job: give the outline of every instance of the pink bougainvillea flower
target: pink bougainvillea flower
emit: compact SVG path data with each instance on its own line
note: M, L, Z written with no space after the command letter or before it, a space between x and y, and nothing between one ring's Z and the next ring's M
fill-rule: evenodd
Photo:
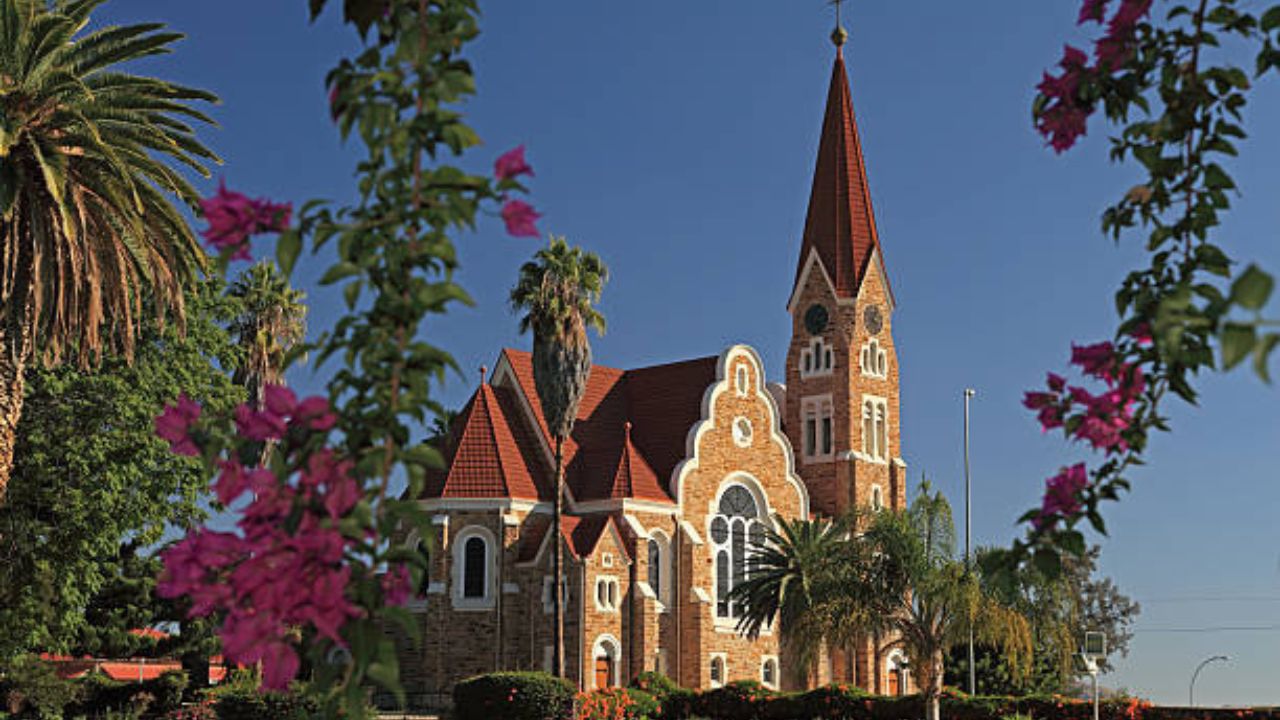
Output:
M501 208L501 215L506 225L506 229L509 234L516 237L540 237L535 224L540 215L527 203L518 199L509 201Z
M337 416L330 409L328 400L319 396L313 396L305 399L298 404L293 414L294 420L301 423L309 429L317 431L326 431L336 426Z
M1080 367L1084 373L1097 378L1110 381L1116 378L1117 358L1114 346L1110 342L1104 341L1093 345L1079 346L1073 344L1072 351L1071 363Z
M1130 331L1130 335L1138 345L1146 347L1153 344L1153 338L1150 324L1145 322L1141 322Z
M1055 476L1046 480L1046 490L1043 500L1042 513L1052 515L1070 515L1080 511L1082 504L1079 494L1088 484L1088 476L1083 463L1079 463L1069 468L1064 468Z
M216 194L201 201L201 209L209 227L201 233L210 246L221 252L229 252L232 259L250 259L249 248L249 239L252 235L267 232L281 232L289 227L291 215L291 203L274 203L264 199L251 199L241 193L227 190L224 183L220 183Z
M1101 23L1105 16L1106 6L1109 0L1084 0L1078 19L1078 24L1083 24L1089 21Z
M296 394L286 386L273 384L269 384L264 387L263 404L266 410L277 416L290 416L298 405Z
M1077 139L1086 133L1088 118L1094 110L1093 106L1080 99L1080 86L1090 70L1087 65L1088 57L1083 51L1069 45L1064 48L1064 55L1059 63L1062 73L1056 76L1045 73L1038 88L1045 100L1045 106L1036 119L1037 129L1049 142L1056 152L1062 152L1074 145Z
M525 161L525 146L521 145L504 154L495 161L494 170L495 177L500 180L506 180L513 179L521 175L534 175L533 168Z
M157 436L168 441L173 452L180 455L191 456L199 456L200 450L190 437L190 429L201 415L201 406L184 394L181 394L175 405L165 407L161 414L155 418L155 431Z
M409 601L412 595L412 584L410 572L406 565L400 564L383 575L381 581L385 603L390 606L403 606Z
M1047 384L1051 391L1055 393L1060 393L1064 390L1066 382L1064 377L1055 373L1049 372L1047 375Z
M276 440L283 438L286 431L285 421L272 413L255 411L246 404L242 404L235 409L235 421L238 433L249 439L257 441Z

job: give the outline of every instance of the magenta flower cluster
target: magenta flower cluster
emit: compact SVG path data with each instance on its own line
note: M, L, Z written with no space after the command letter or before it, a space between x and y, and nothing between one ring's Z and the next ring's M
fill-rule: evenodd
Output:
M1131 58L1135 47L1138 23L1150 12L1152 0L1120 0L1118 7L1108 22L1107 10L1111 0L1084 0L1078 19L1079 24L1094 22L1106 25L1105 34L1095 41L1092 66L1085 51L1067 45L1058 66L1062 71L1055 76L1046 72L1037 88L1046 102L1036 119L1037 129L1057 152L1062 152L1073 146L1078 139L1086 133L1088 117L1095 111L1095 101L1083 97L1082 88L1094 78L1112 73Z
M536 237L540 235L535 223L541 216L530 204L518 199L510 199L505 202L500 212L508 233L517 237ZM522 175L534 176L533 168L525 160L525 147L521 145L505 153L495 161L494 174L499 181L513 180Z
M227 507L248 494L251 499L241 512L235 533L200 528L161 554L165 566L157 590L162 597L190 597L192 617L226 614L219 634L227 660L244 665L262 664L264 688L283 689L296 676L300 662L294 643L299 628L311 626L319 636L345 647L341 631L346 622L365 613L350 597L352 569L348 553L356 541L339 531L338 522L351 512L363 495L351 472L353 464L326 447L302 457L287 458L300 466L294 480L278 478L272 470L244 466L235 456L222 460L212 488L219 502ZM283 386L267 386L262 410L241 404L235 411L235 426L242 438L253 441L296 439L330 431L337 422L325 398L313 397L298 401L293 392ZM200 414L199 406L184 396L156 419L157 434L169 441L174 451L183 454L199 454L191 432ZM409 598L408 570L398 565L383 582L384 602L401 605Z
M1088 442L1094 449L1109 454L1122 453L1130 448L1123 434L1132 426L1134 406L1147 387L1141 366L1126 361L1110 341L1084 346L1073 345L1071 364L1078 366L1085 375L1103 381L1107 387L1104 392L1096 394L1081 386L1069 385L1062 375L1048 373L1045 391L1032 391L1025 394L1023 405L1036 412L1043 431L1064 427L1073 439ZM1040 516L1036 522L1038 528L1050 526L1058 516L1075 514L1079 509L1079 494L1088 484L1084 464L1063 471L1048 480ZM1134 332L1133 337L1140 345L1150 343L1149 332L1143 327Z
M220 252L230 251L232 260L250 260L249 238L253 235L269 232L282 232L287 229L290 223L292 207L290 203L274 203L264 198L252 199L238 192L226 190L225 184L220 183L216 195L201 200L201 209L209 226L202 234L208 244Z

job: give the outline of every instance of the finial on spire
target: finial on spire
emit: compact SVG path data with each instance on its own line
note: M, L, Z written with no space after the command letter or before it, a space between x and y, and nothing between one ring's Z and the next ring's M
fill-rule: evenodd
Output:
M632 426L632 424L629 420L624 423L625 435L627 442L630 442Z
M842 3L847 0L829 0L829 3L835 7L836 21L836 25L831 35L832 43L839 49L844 45L848 37L848 33L841 24L841 11Z
M480 368L480 382L481 386L485 385L486 381L487 370L487 366L483 365Z

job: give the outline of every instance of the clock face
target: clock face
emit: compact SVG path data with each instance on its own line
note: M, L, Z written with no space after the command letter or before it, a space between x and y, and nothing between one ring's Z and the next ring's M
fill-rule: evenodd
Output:
M880 308L874 304L865 308L863 315L863 322L869 334L876 335L882 330L882 318Z
M818 304L814 304L807 309L804 318L805 326L809 333L813 335L819 334L825 330L829 321L829 317L827 309L822 305Z

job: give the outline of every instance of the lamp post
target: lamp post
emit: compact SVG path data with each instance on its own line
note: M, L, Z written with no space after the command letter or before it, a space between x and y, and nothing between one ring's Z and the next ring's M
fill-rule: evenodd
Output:
M969 449L969 407L970 401L976 394L976 390L967 387L964 391L964 456L965 490L965 566L966 575L970 569L971 555L971 491ZM976 677L974 639L972 617L970 617L968 631L968 658L969 672L968 683L970 696L976 693Z
M1189 707L1195 707L1194 698L1194 690L1196 679L1203 668L1209 664L1217 661L1221 661L1225 662L1230 660L1229 656L1221 655L1215 655L1203 660L1196 668L1191 678L1189 688Z

